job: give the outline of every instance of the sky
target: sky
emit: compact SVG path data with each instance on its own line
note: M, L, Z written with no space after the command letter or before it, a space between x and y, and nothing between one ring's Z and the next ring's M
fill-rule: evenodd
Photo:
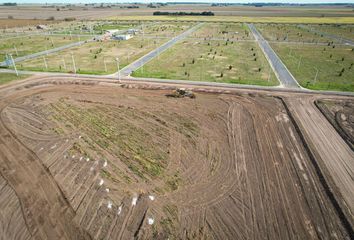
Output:
M23 3L49 3L47 4L56 3L84 3L112 3L135 2L142 2L146 3L153 2L199 2L222 3L244 3L261 2L284 3L354 3L354 0L294 0L239 0L0 0L0 3L11 2L15 2L20 4Z

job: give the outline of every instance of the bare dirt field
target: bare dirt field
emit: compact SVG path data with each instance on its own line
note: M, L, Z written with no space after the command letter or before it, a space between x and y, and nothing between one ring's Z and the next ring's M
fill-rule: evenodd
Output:
M0 219L1 223L0 235L8 239L168 239L324 239L351 239L353 232L352 181L339 181L337 174L353 176L353 153L334 129L326 130L330 125L312 102L318 98L308 95L235 92L213 93L197 92L195 99L165 97L170 91L165 87L143 86L127 84L104 84L91 80L78 80L52 77L40 79L33 78L0 88ZM338 156L344 158L331 168L323 157L325 150L315 147L318 140L312 136L316 129L310 120L314 120L327 133L320 138L324 146L330 139L337 150L330 157L335 161ZM342 163L347 165L347 172L340 172ZM326 165L330 171L320 171Z
M338 101L324 99L316 101L316 105L342 137L354 151L354 101L346 100Z

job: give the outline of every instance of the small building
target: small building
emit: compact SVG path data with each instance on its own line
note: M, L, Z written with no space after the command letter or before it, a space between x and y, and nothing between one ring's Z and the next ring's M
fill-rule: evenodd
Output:
M113 35L112 38L114 40L128 40L132 38L134 36L127 34L125 35Z
M128 29L127 32L127 34L134 35L140 32L140 30L136 29Z
M115 29L111 29L113 30L107 30L106 29L105 34L110 35L112 35L120 31L121 30Z
M37 25L36 28L39 29L43 29L41 30L47 29L47 26L43 25Z

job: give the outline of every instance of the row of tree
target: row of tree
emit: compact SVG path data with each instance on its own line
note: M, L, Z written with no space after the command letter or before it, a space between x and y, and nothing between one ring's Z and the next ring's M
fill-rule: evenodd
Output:
M177 16L212 16L216 15L214 13L210 11L198 12L163 12L157 11L152 14L158 16L160 15Z

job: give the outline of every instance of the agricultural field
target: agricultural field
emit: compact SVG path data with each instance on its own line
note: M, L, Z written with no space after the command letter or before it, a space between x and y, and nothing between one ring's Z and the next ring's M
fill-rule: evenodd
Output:
M216 39L217 40L227 40L227 39L235 41L240 40L248 40L253 39L252 34L250 34L249 30L246 24L240 23L242 24L220 23L206 23L191 35L190 37L199 38L204 38L210 40Z
M12 73L4 73L0 72L0 85L2 85L10 82L13 81L27 78L28 77L30 76L28 75L24 75L22 74L18 76L16 74Z
M159 56L133 73L132 76L137 77L159 78L168 79L175 79L200 81L234 83L268 85L278 85L278 82L264 55L255 42L212 41L201 41L190 39L179 43L164 52Z
M282 42L286 41L291 42L295 42L316 43L326 43L334 41L333 39L311 32L300 27L296 25L282 24L256 24L257 29L258 29L266 40L271 41L278 41Z
M326 25L320 24L322 25L311 25L310 27L315 30L337 36L337 37L342 38L348 39L354 41L354 25L352 24L343 25L339 24L333 25Z
M4 61L7 54L12 54L14 58L24 56L35 53L66 45L72 43L90 39L90 37L70 35L64 35L60 36L54 35L29 35L31 36L17 37L6 39L0 40L0 61Z
M167 97L171 90L146 87L141 89L136 84L97 84L92 80L48 77L33 81L27 86L5 90L5 101L0 102L0 161L2 174L0 178L0 210L6 236L12 236L15 228L21 239L44 238L50 233L52 240L64 235L77 239L256 239L267 236L271 239L323 239L335 236L339 239L350 239L349 233L327 193L327 189L322 183L311 161L311 154L301 137L301 131L294 123L287 105L304 106L297 101L313 101L312 97L305 94L298 96L287 93L284 98L262 93L238 92L231 94L196 92L196 98L177 98ZM302 109L313 112L315 107L307 104ZM317 111L309 116L299 115L299 118L321 116Z
M353 47L333 44L323 46L313 45L275 43L270 44L290 71L302 86L310 89L323 90L354 91L354 51Z
M141 36L137 36L125 41L117 41L111 40L90 42L80 46L71 48L55 53L22 62L17 65L18 69L37 71L68 72L72 73L75 71L74 66L74 60L77 73L92 74L108 74L118 72L116 58L119 57L120 69L154 49L167 40L163 39L155 39L144 38Z

